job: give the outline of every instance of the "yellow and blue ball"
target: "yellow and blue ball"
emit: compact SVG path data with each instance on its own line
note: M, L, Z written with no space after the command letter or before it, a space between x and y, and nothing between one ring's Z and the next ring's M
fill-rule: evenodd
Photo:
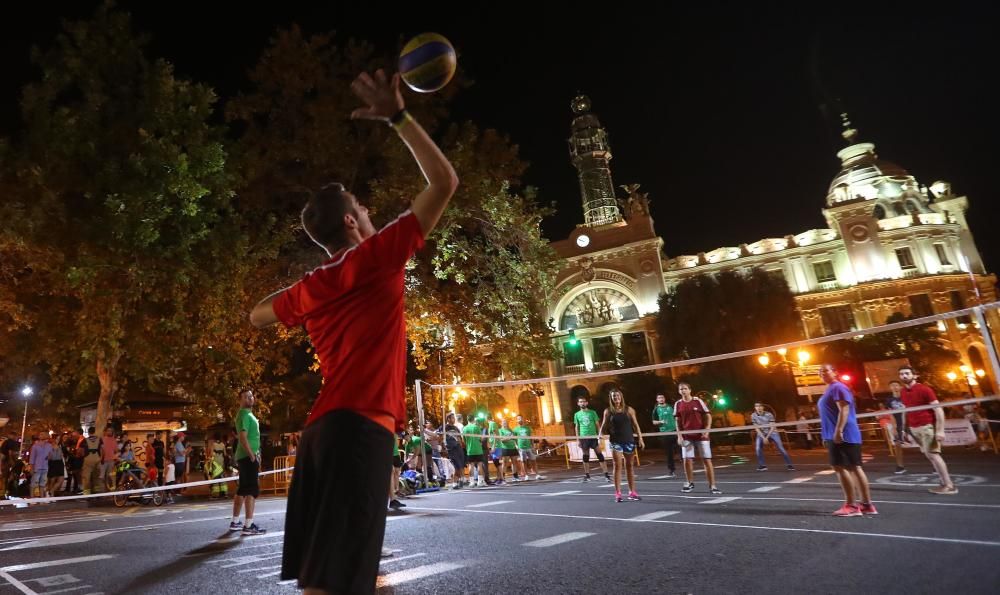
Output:
M406 43L400 54L398 68L401 78L414 91L425 93L435 92L446 86L456 72L457 60L455 49L444 36L434 33L425 33L416 36Z

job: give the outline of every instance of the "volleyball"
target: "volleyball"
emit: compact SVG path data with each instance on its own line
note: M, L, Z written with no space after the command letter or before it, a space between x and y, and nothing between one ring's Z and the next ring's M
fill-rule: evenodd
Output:
M446 38L436 33L424 33L414 37L405 44L399 56L398 70L404 82L416 92L429 93L437 91L444 87L454 75L457 67L457 57L454 48Z

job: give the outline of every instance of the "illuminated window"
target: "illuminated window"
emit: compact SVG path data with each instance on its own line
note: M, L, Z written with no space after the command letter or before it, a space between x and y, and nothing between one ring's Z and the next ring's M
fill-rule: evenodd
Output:
M912 315L918 317L924 317L933 315L933 311L929 294L923 293L924 294L911 295L907 295Z
M845 304L836 306L826 307L819 308L821 319L825 334L833 334L855 330L856 326L854 315L850 306Z

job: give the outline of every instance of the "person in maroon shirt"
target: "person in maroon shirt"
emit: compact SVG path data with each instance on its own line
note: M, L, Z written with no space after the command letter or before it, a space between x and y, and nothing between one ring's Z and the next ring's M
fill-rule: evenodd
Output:
M710 429L712 420L710 411L702 399L693 396L691 387L687 382L680 382L677 388L682 398L675 403L674 410L678 430L683 432L681 436L681 449L686 479L681 491L686 493L693 491L694 458L700 456L702 461L711 494L720 495L722 491L716 486L708 429Z
M931 410L908 411L905 416L905 423L911 434L938 474L941 485L930 489L931 494L951 495L959 493L950 477L948 468L941 454L941 447L944 440L944 413L942 408L938 407ZM899 367L899 376L904 386L899 397L906 408L927 405L938 404L938 400L933 390L928 386L918 382L914 369L909 366Z
M425 131L405 110L397 73L390 78L381 69L372 76L362 72L350 87L366 106L353 111L352 118L380 121L391 125L411 151L428 184L413 200L410 209L376 232L366 208L340 184L328 184L312 195L302 212L302 224L309 237L329 254L330 259L288 288L267 297L254 307L249 319L258 329L279 322L287 326L304 326L320 360L324 384L312 408L300 442L287 505L281 580L296 579L306 593L374 593L387 517L385 499L391 474L393 430L402 429L405 419L405 383L404 266L438 222L458 184L454 169Z

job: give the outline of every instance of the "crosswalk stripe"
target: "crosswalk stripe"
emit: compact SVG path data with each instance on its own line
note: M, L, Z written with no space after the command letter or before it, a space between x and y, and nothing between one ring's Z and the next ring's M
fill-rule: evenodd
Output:
M462 568L466 564L456 563L436 563L427 565L420 566L380 576L377 582L377 588L396 585L416 580Z
M580 493L580 490L566 490L568 491L563 491L551 493L543 494L542 497L553 497L558 496L569 495L573 494Z
M764 492L768 492L780 489L781 486L775 485L767 485L759 487L748 490L750 492L759 493Z
M572 541L582 539L596 534L595 533L585 532L571 532L525 543L524 546L537 547L549 547Z
M467 508L478 508L494 506L504 504L511 503L514 501L504 500L500 500L498 501L491 501L477 504L467 505Z
M415 553L410 555L395 557L390 557L381 559L380 564L385 564L405 560L425 556L427 553Z
M704 501L700 502L703 504L721 504L733 501L740 499L740 497L729 496L731 497L722 497Z
M627 520L634 521L649 521L658 519L674 515L679 514L680 511L659 511L645 514L630 518Z
M392 521L396 521L416 518L429 515L426 513L417 513L407 512L407 513L391 516L386 517L387 522Z
M654 480L670 479L672 476L668 474L669 475L662 475L650 477L649 479ZM673 478L677 477L674 474Z
M835 473L835 470L829 469L827 470L822 470L815 473L815 475L819 475L823 476L827 475L831 475Z
M790 480L782 482L788 484L798 484L807 482L811 481L815 478L811 476L807 477L802 477L794 478Z

